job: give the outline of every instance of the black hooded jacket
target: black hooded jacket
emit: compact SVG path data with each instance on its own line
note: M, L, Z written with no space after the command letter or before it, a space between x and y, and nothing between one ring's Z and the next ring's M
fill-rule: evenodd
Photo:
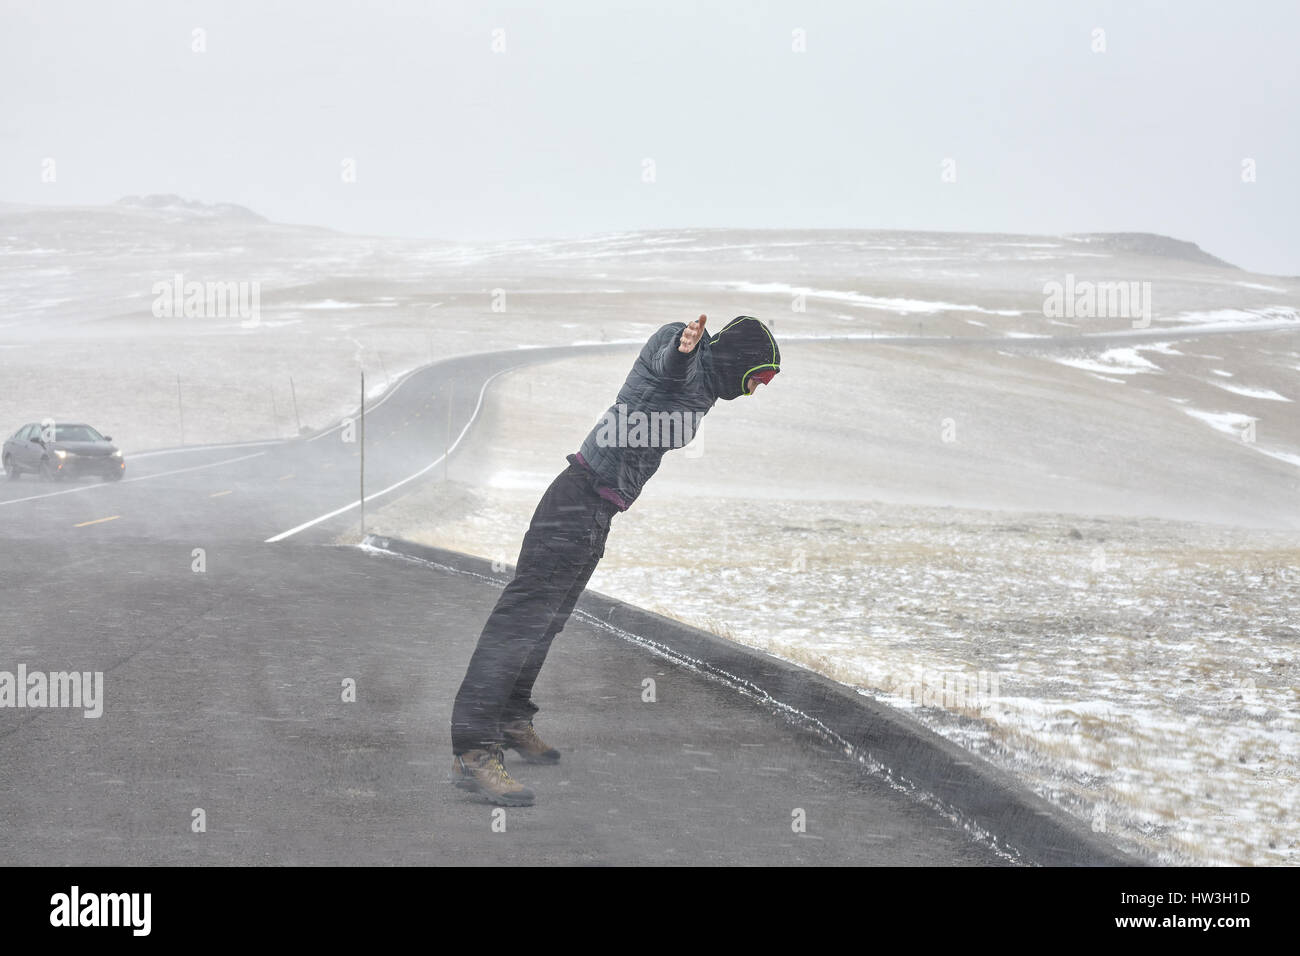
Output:
M716 334L703 336L690 354L678 349L685 322L668 323L655 332L643 347L614 403L599 419L579 449L596 486L611 489L628 507L639 495L646 481L655 473L665 452L689 444L702 420L718 399L731 400L747 394L743 387L749 375L766 370L780 371L780 351L770 330L756 318L739 315Z

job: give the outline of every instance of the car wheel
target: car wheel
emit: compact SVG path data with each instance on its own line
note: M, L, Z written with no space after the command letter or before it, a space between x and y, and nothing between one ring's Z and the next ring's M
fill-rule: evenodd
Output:
M20 471L13 462L11 456L6 455L3 460L4 469L8 480L15 480L20 476Z
M108 473L103 476L103 480L107 482L121 481L124 476L124 470L118 470L113 472Z

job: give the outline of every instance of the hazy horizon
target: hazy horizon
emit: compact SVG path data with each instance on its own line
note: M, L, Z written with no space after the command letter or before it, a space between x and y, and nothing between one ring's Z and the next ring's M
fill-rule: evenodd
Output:
M1055 238L1088 235L1100 236L1153 235L1193 244L1203 252L1222 259L1193 238L1137 231L1108 231L1049 233L999 232L977 229L948 229L877 228L852 226L731 226L720 224L681 226L664 225L641 229L603 230L582 233L508 236L471 240L456 236L418 235L355 232L320 223L279 221L263 215L260 211L224 199L209 199L161 193L149 193L122 197L107 203L85 204L22 203L0 197L0 207L7 205L43 209L110 208L114 206L149 209L146 205L128 203L133 199L168 197L190 204L197 203L207 207L236 206L260 217L268 225L292 228L321 229L349 237L440 242L463 242L471 245L515 242L592 239L653 232L738 231L771 233L780 232L839 232L852 231L909 234L1027 237ZM1281 273L1262 273L1247 269L1234 262L1224 260L1225 265L1256 275L1295 278Z
M0 198L44 205L106 205L124 196L163 193L246 206L276 222L323 226L354 234L474 241L574 236L673 228L873 229L1034 234L1149 232L1186 240L1246 271L1300 275L1300 185L1288 171L1300 166L1300 91L1289 46L1300 28L1300 8L1280 3L1250 3L1227 16L1214 4L965 7L942 3L735 6L630 3L614 11L586 0L538 9L522 2L468 7L397 1L358 8L345 4L165 3L144 0L109 6L9 2L0 16L0 99L9 118L0 153Z

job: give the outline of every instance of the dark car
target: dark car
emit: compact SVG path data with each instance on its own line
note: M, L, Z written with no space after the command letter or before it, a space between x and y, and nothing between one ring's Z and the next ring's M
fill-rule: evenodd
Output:
M89 424L29 423L21 428L5 441L0 456L6 474L11 481L26 471L51 481L70 476L98 475L105 480L119 480L124 476L125 464L122 452Z

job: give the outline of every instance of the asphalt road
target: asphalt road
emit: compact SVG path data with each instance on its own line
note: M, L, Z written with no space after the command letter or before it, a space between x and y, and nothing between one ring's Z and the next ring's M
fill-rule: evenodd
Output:
M450 704L497 590L481 582L349 548L228 542L211 549L205 573L194 573L185 545L120 537L78 557L60 542L30 542L0 559L8 600L3 612L4 669L103 671L102 717L74 709L0 710L0 864L470 864L766 863L994 864L1000 860L937 814L895 792L816 738L715 683L575 621L560 637L540 681L540 728L566 755L555 768L508 763L538 794L537 806L504 810L505 833L493 831L494 808L448 785ZM42 633L21 630L26 610L44 608ZM646 676L657 681L656 703L641 701ZM806 834L791 829L799 809L808 821ZM204 832L194 832L195 810L203 810ZM343 700L348 680L355 682L355 702Z

